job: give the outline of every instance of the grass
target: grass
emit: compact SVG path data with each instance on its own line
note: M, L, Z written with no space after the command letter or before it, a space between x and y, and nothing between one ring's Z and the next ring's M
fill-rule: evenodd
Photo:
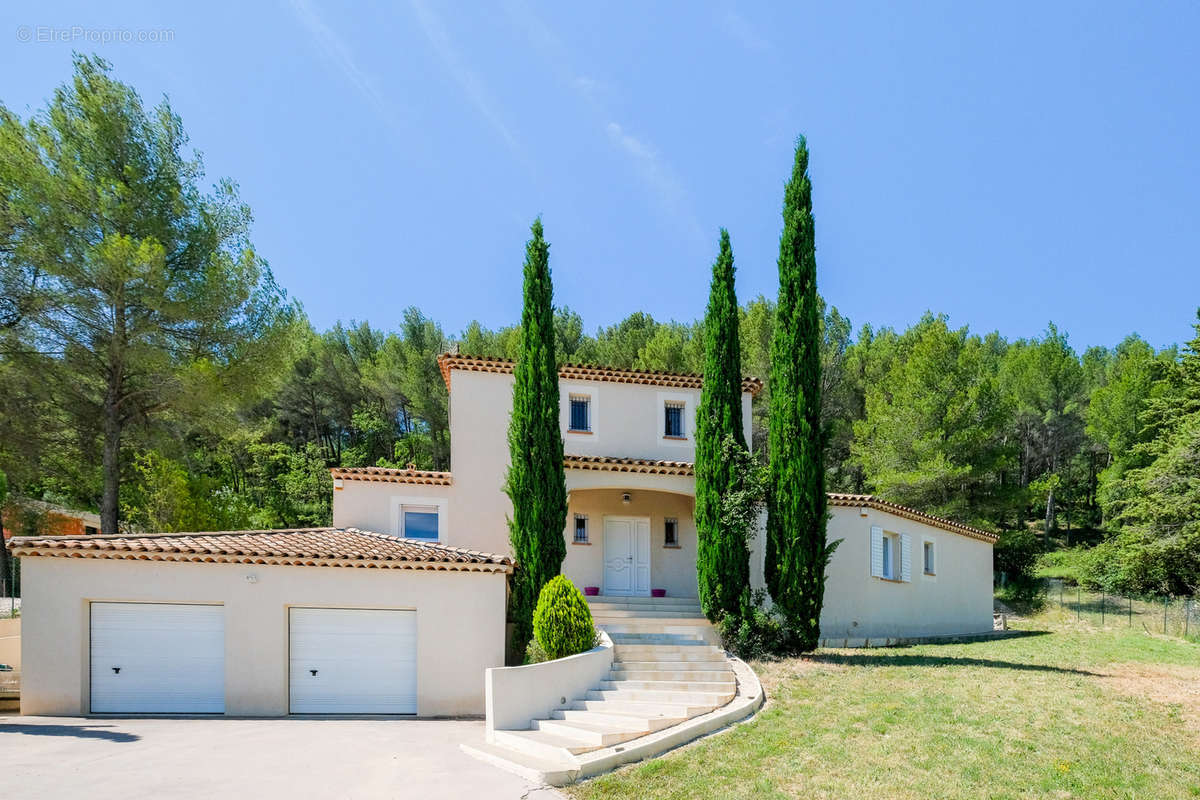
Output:
M976 643L873 650L823 650L806 658L754 664L767 692L768 704L753 720L656 759L569 788L575 798L1097 798L1200 798L1200 646L1136 629L1099 629L1054 607L1041 613L1013 624L1040 632L1017 638Z

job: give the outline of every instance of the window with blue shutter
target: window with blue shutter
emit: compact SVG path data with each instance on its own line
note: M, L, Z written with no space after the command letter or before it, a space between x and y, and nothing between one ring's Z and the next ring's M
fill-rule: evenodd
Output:
M590 398L583 396L570 396L570 409L569 430L574 431L590 431Z
M685 434L684 431L684 407L683 403L667 402L665 408L665 424L664 435L668 437L683 438Z

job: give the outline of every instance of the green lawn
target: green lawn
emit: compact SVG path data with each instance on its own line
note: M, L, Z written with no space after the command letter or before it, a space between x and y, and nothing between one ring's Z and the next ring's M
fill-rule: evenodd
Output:
M822 650L808 658L753 664L765 686L769 704L751 721L644 764L635 765L566 790L578 798L774 798L1143 798L1152 799L1200 797L1200 645L1131 630L1098 630L1054 609L1019 623L1022 627L1049 633L980 643L869 650Z

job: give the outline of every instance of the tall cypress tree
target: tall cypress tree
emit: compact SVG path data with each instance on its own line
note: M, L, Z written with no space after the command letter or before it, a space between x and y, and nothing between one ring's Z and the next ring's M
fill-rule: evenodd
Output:
M721 524L721 498L736 487L730 462L722 456L723 442L730 436L744 447L741 389L742 384L739 333L739 311L735 291L735 269L728 231L721 229L719 255L713 265L709 300L704 323L704 378L697 416L695 468L695 517L698 539L697 568L700 600L706 616L714 620L726 615L740 615L749 600L749 552L742 537Z
M532 617L540 591L546 582L558 574L567 549L564 536L567 506L563 460L563 444L559 424L559 395L553 317L551 276L548 260L549 246L544 239L540 217L531 225L532 237L527 243L524 267L524 291L520 351L514 370L513 406L509 430L510 463L505 489L513 504L513 514L509 521L510 541L517 565L511 585L510 620L515 624L509 663L519 663L532 634Z
M778 265L780 281L776 320L771 347L769 442L769 487L765 575L770 593L803 651L817 647L826 568L833 549L826 540L827 517L820 421L820 316L816 284L815 242L806 139L798 138L792 175L786 187Z

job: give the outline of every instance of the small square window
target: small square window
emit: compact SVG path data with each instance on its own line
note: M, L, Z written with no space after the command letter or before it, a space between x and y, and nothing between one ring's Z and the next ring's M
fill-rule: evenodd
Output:
M676 519L672 518L666 518L664 529L664 546L669 547L678 547L678 523Z
M591 432L590 406L590 396L571 395L569 401L570 405L569 430L577 432Z
M400 536L404 538L429 540L436 541L438 537L438 510L436 506L402 505L400 512Z
M588 533L588 519L586 515L581 515L577 514L574 518L574 543L584 544L589 542Z
M664 437L681 438L685 437L684 426L684 404L679 402L668 401L665 406L665 420Z
M927 575L935 575L935 562L934 543L930 541L925 541L923 548L923 553L924 573Z

